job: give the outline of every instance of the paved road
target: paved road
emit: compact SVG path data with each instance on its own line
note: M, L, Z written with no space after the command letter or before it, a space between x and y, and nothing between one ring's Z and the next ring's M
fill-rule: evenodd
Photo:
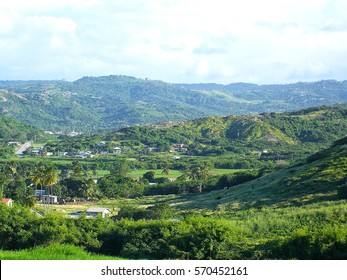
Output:
M17 156L22 155L24 151L25 151L30 147L32 146L32 142L30 141L25 143L17 149L16 154Z

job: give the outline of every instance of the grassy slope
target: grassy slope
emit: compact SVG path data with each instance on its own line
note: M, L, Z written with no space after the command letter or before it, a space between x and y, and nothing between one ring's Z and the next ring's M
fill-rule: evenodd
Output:
M216 147L234 143L245 145L257 146L271 146L283 144L289 147L306 143L320 144L329 143L345 136L347 131L347 106L342 105L339 107L317 107L290 113L281 113L254 115L250 115L219 117L208 117L180 123L165 123L161 125L125 128L110 134L110 138L117 141L135 139L147 145L156 145L159 141L167 141L172 143L198 144Z
M122 258L112 257L90 253L85 251L81 248L71 245L65 244L53 244L49 246L41 246L30 249L28 249L17 251L10 251L0 250L0 259L3 260L122 260Z
M337 187L344 182L347 171L347 137L332 147L310 157L306 161L271 173L250 182L231 187L228 189L197 195L181 196L170 202L180 209L204 209L217 210L222 208L230 210L237 209L247 209L251 207L260 207L269 206L273 207L296 206L322 201L337 199Z

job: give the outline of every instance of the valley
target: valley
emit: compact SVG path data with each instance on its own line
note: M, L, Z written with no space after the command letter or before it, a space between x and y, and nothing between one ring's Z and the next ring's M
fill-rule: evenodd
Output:
M28 259L28 253L34 259L54 259L52 251L59 251L55 259L66 259L69 255L77 259L346 259L347 239L347 137L347 106L344 102L346 82L326 81L285 85L260 86L251 84L233 84L225 86L213 84L175 85L123 76L86 77L74 82L58 81L0 82L3 113L0 117L0 194L4 200L0 207L0 232L0 259ZM86 214L107 209L105 216ZM15 251L23 252L13 256Z

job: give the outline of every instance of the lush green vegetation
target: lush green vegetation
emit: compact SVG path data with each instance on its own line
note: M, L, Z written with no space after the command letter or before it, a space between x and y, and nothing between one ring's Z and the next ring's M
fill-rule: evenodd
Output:
M56 153L55 157L33 156L29 150L26 157L0 159L0 196L14 199L14 207L0 206L0 259L111 259L115 256L132 259L347 259L347 208L346 204L347 194L347 108L345 104L331 107L322 106L289 113L276 113L247 116L212 117L182 123L168 123L163 125L127 127L112 133L72 138L64 136L34 144L35 148L43 146L42 151ZM111 217L91 219L82 214L77 218L71 218L67 213L86 210L90 206L108 207L111 211ZM44 190L49 194L57 195L66 205L54 205L40 204L35 195L36 190ZM15 123L11 129L4 129L8 135L15 135L17 129L23 129L23 141L37 132ZM69 152L69 156L58 156L63 151ZM87 150L89 157L78 158ZM3 123L13 123L4 116ZM113 154L115 147L123 152ZM89 78L84 81L100 82ZM85 86L81 80L81 92ZM47 83L42 85L42 89L46 89Z
M347 101L346 96L347 87L346 82L328 81L322 81L314 83L299 83L287 85L275 85L261 86L250 84L232 84L228 85L206 84L193 85L169 84L164 82L139 79L125 76L107 76L103 77L85 77L74 82L58 81L0 81L0 111L4 112L20 121L48 130L80 130L86 132L98 129L115 129L129 125L142 124L151 124L172 121L184 121L204 116L286 111L326 104L335 104Z
M115 132L104 135L100 134L89 137L83 136L75 138L61 139L61 141L48 143L45 148L51 152L57 151L78 152L82 150L96 150L97 144L100 140L105 141L104 151L111 151L116 146L121 147L124 154L140 159L152 155L151 148L158 152L178 151L178 153L199 156L208 156L210 160L216 160L215 168L257 168L264 167L266 162L280 160L293 161L304 158L313 153L332 144L332 142L345 136L347 132L347 108L345 104L333 107L324 106L288 113L276 113L246 116L210 117L182 123L169 123L153 126L136 126L121 129ZM176 162L168 155L165 161ZM161 159L157 159L152 163L157 163ZM185 158L181 158L178 162L182 162ZM157 169L148 167L145 169Z
M0 250L0 259L3 260L121 260L122 258L113 257L91 253L83 250L83 248L68 244L53 243L53 244L47 246L45 245L27 249L12 251L14 250Z
M148 209L152 214L145 219L136 221L122 218L115 223L108 219L67 219L58 215L49 215L44 218L40 218L33 214L20 208L12 208L1 206L1 223L7 226L0 229L1 248L15 250L51 244L71 244L84 247L91 252L134 259L289 259L346 259L347 245L346 218L347 207L345 201L327 202L307 206L272 209L274 208L253 209L231 212L220 211L208 216L204 216L182 212L174 214L166 207L159 207ZM33 250L41 253L32 255L32 259L41 258L51 259L56 258L67 259L71 258L82 259L87 258L108 259L108 257L88 255L84 252L79 251L73 247L63 246L59 250L55 245L47 249L46 255L41 254L43 246ZM8 253L0 252L0 257L5 258L17 257ZM168 219L159 214L166 212L177 219ZM19 258L28 258L27 254L17 256ZM33 252L29 249L25 252Z
M43 133L43 132L32 126L28 125L24 125L24 124L14 120L4 115L0 115L0 140L5 141L15 141L13 140L19 141L28 140L42 137Z
M33 139L38 139L43 137L43 132L34 127L29 125L25 125L8 117L4 115L0 115L0 158L5 158L9 157L14 156L15 150L18 148L17 143L20 143L21 141L25 141Z

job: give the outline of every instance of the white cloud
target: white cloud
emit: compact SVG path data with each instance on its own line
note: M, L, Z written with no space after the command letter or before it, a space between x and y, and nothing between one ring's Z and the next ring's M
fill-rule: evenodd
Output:
M253 0L236 1L224 0L140 0L124 1L102 0L86 0L0 1L0 51L4 57L0 62L0 76L6 79L54 79L58 78L77 79L84 75L125 74L134 76L165 80L171 82L219 82L226 83L242 81L246 82L271 83L329 78L344 79L347 62L347 19L345 15L347 5L345 0L265 0L261 1Z

